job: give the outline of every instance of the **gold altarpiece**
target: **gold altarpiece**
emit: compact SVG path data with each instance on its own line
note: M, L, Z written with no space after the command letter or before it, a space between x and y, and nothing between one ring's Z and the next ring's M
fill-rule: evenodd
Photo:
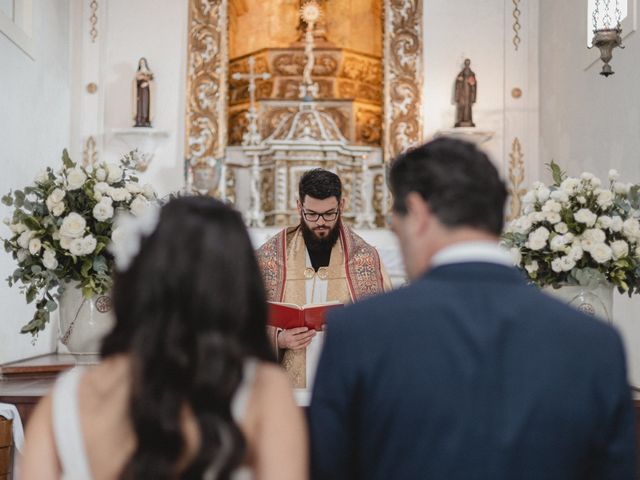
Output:
M217 173L223 178L213 192L234 202L236 186L242 179L242 165L233 161L233 149L241 144L248 125L249 92L247 80L234 80L232 74L249 72L248 59L253 56L255 73L270 73L270 78L255 81L260 138L275 138L279 127L295 114L302 102L298 97L305 61L303 38L304 22L299 18L300 0L284 0L265 2L261 0L190 0L189 19L186 131L186 169L192 182L212 178L214 165L220 167ZM388 162L400 152L422 140L421 100L422 78L422 5L420 0L321 0L323 15L315 31L313 79L319 86L314 108L326 115L339 131L338 135L357 151L378 151L381 163ZM286 172L291 181L286 186L289 209L296 193L291 191L302 170L316 165L337 170L343 178L346 192L357 189L359 167L349 155L318 153L309 150L307 159L295 154L294 165ZM387 197L384 193L384 168L373 168L373 202L377 225L383 222ZM269 206L269 192L278 180L268 167L263 173L260 182L263 206ZM286 223L289 219L281 215L268 218L268 224Z

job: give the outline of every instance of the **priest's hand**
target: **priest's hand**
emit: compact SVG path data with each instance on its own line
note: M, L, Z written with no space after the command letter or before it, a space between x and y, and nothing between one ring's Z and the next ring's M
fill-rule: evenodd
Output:
M315 329L310 329L306 327L298 327L290 329L283 330L278 334L277 343L279 349L290 349L294 350L306 348L311 342L316 333Z

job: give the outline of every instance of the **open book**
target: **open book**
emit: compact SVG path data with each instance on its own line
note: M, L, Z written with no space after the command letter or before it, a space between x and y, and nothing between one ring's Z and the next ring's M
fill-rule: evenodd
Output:
M344 306L341 302L335 301L318 304L309 304L301 306L295 304L276 302L268 302L269 306L269 317L268 324L277 328L288 329L299 327L306 327L320 331L325 322L326 313L331 309Z

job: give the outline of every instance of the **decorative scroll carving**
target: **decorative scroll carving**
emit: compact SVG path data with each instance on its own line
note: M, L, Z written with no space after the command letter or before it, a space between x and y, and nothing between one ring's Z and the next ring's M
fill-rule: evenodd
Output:
M97 13L98 11L98 0L91 0L90 5L91 13L89 19L91 27L90 28L90 32L91 42L94 43L96 42L98 35L97 25L98 21Z
M517 137L513 139L511 152L509 155L510 159L509 164L509 174L508 179L509 181L508 192L510 196L510 205L509 214L506 220L510 221L518 217L521 213L522 197L526 193L526 189L520 188L525 176L525 168L523 160L524 155L522 149L519 139Z
M385 47L384 51L385 81L385 112L384 125L385 161L390 161L407 148L421 141L422 137L421 99L422 81L422 0L385 0Z
M382 131L381 125L382 121L380 112L367 109L358 109L356 113L356 142L368 145L381 145Z
M94 136L89 136L86 141L84 146L83 153L83 166L86 167L94 165L97 161L97 146L96 141Z
M215 160L223 157L227 141L226 114L227 66L227 42L226 38L227 0L190 0L189 21L187 94L186 131L186 142L185 155L188 163L203 162L211 163Z
M520 18L521 12L519 8L519 4L521 0L512 0L514 7L512 15L514 20L513 19L513 24L512 28L514 32L514 34L512 42L516 51L518 50L521 39L519 35L519 31L521 30Z

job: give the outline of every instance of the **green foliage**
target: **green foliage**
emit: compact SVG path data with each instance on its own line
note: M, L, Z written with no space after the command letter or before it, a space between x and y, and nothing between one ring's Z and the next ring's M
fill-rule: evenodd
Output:
M559 186L566 177L566 172L561 170L560 166L552 160L550 163L546 164L550 171L551 172L554 183L555 186Z

